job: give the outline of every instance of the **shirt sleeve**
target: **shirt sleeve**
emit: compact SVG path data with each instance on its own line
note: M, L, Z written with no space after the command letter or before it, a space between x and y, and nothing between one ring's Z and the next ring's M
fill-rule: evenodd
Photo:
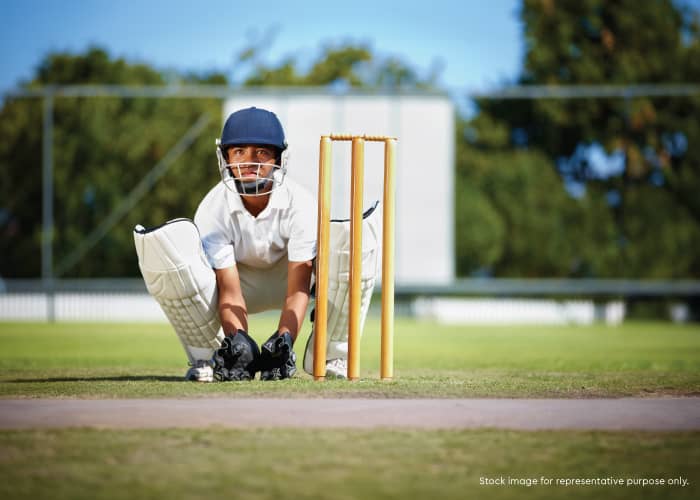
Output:
M316 257L317 245L317 208L311 195L304 193L300 196L295 196L294 202L291 208L290 221L290 233L288 245L288 260L292 262L302 262L314 259Z
M195 214L194 221L199 230L205 254L212 268L217 269L222 269L234 266L236 262L234 248L231 238L228 234L224 222L217 219L212 211L207 209L207 204L203 202L199 206Z

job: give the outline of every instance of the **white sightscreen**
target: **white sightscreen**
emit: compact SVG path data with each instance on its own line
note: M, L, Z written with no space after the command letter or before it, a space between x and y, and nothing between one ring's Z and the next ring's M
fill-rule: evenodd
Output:
M264 108L276 113L284 127L290 151L289 175L316 195L320 136L331 133L386 135L397 137L395 278L397 284L447 284L452 282L454 275L454 112L452 103L447 96L432 94L367 95L362 94L282 93L254 93L246 92L228 99L224 104L224 119L235 110L251 106ZM332 218L348 218L350 209L350 142L333 142ZM383 144L367 142L365 148L365 185L364 202L366 207L382 197Z

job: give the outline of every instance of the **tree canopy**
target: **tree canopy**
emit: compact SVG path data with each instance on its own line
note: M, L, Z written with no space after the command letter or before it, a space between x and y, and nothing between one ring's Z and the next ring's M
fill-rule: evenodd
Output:
M218 117L221 104L216 100L89 98L62 97L54 101L54 259L57 266L72 252L164 156L202 114ZM5 277L35 277L40 274L41 204L42 103L37 100L7 99L0 111L0 130L5 138L0 143L0 168L8 174L0 188L0 231L1 275ZM172 166L171 173L149 193L149 204L140 203L126 216L127 228L139 222L155 225L163 222L172 213L193 213L212 176L203 166L211 162L212 140L218 133L218 121L213 119L200 137ZM103 49L91 48L84 54L50 54L40 65L35 79L29 83L30 87L51 85L96 83L105 84L155 85L164 84L164 76L145 65L133 65L121 59L112 59ZM132 276L137 273L132 237L122 224L108 232L95 248L75 266L65 270L68 277Z
M700 124L700 95L651 97L514 100L479 100L474 115L457 115L456 146L455 224L457 269L460 276L694 278L700 277ZM192 214L210 186L214 159L212 137L218 136L220 101L213 99L84 98L64 97L54 100L55 230L53 245L55 261L60 264L95 229L198 120L211 117L204 129L149 194L149 202L137 204L79 263L66 269L65 277L113 277L138 275L131 233L122 229L138 223L157 225L174 214ZM700 82L700 25L697 11L672 0L650 2L589 0L566 2L524 0L520 9L526 53L518 83L548 85L608 85L696 83ZM42 105L39 100L6 98L0 108L0 167L6 174L0 184L0 276L17 278L40 276ZM404 60L380 55L368 45L348 43L322 46L315 60L303 64L293 56L275 63L262 63L263 45L247 47L239 52L233 69L239 86L322 86L379 89L438 89L436 71L422 72ZM165 85L175 80L185 83L228 85L232 76L218 72L173 74L111 56L104 49L90 48L83 53L50 53L39 65L27 87L67 84Z
M542 155L538 162L541 182L554 170L570 195L557 209L552 204L540 217L564 216L573 200L582 207L573 223L560 228L572 242L578 240L574 258L564 244L554 256L578 263L564 274L565 262L557 266L556 277L585 273L597 277L628 277L669 278L699 276L700 212L700 152L696 146L700 140L700 96L666 96L630 98L598 98L479 101L479 114L470 127L472 140L467 142L486 154L491 174L496 176L495 152L504 148ZM697 12L669 0L651 2L587 0L579 2L556 2L548 0L525 0L521 8L526 52L519 84L549 85L610 85L699 83L700 35ZM493 264L494 275L510 274L528 269L524 262L519 262L516 272L504 259ZM464 176L471 176L470 160L465 158ZM493 144L494 131L500 131L501 143ZM549 239L559 239L552 232Z

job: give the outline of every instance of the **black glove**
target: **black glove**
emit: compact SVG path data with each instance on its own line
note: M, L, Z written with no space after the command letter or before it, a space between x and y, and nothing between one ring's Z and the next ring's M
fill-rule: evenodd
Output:
M296 372L296 355L293 350L293 341L291 335L287 332L281 335L277 331L262 345L260 363L261 375L261 380L278 380L292 377Z
M252 380L259 368L260 352L259 348L255 341L243 330L238 330L236 334L224 338L220 348L215 351L212 360L214 364L214 375L217 380L222 381Z

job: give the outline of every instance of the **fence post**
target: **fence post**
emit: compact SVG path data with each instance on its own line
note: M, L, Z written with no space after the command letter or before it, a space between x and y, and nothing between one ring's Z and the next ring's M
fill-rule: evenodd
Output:
M53 233L54 229L53 210L53 113L54 95L50 88L44 96L43 103L42 163L42 249L41 253L42 263L42 274L43 286L47 299L47 320L51 322L55 321L55 299L53 277Z

